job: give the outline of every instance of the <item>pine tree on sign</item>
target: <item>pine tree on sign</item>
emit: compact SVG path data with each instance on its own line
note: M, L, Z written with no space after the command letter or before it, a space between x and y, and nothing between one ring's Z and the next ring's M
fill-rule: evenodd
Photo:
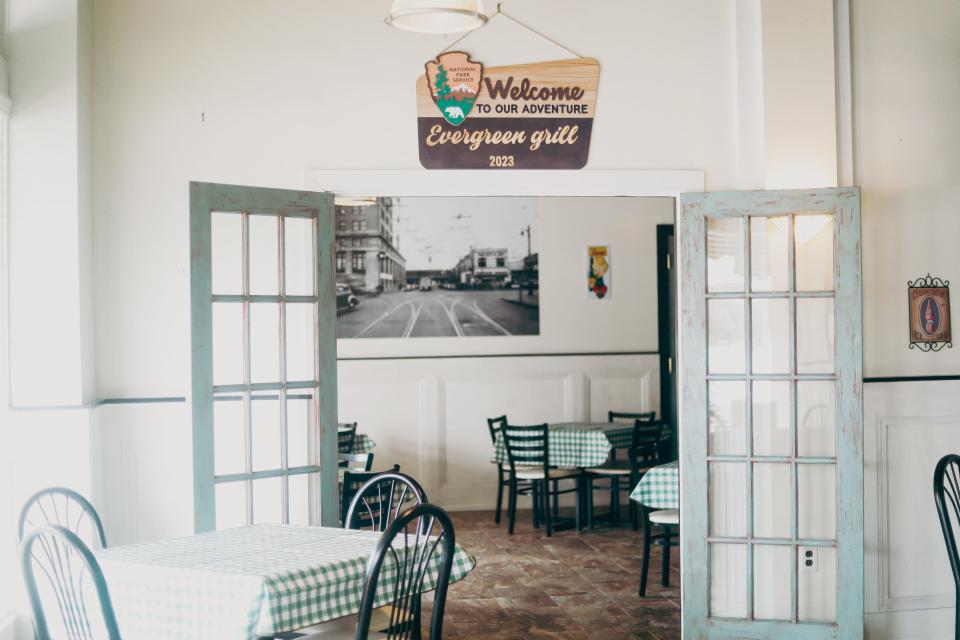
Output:
M447 82L447 73L442 64L437 66L437 71L435 81L436 95L439 97L443 97L449 94L451 90Z

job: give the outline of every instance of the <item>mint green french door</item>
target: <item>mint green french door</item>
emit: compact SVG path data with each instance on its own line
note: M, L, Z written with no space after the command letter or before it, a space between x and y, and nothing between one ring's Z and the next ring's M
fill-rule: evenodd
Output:
M680 320L683 636L687 640L739 638L779 640L861 639L863 635L863 460L861 377L860 207L858 189L683 194L681 198L680 225L681 316Z
M193 467L194 477L194 519L196 532L262 522L334 525L338 524L336 372L334 257L334 207L332 194L191 182L190 190Z

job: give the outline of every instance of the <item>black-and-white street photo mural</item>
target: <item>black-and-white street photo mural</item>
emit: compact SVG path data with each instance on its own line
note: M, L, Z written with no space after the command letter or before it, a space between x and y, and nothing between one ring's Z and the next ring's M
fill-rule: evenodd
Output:
M374 197L368 198L337 198L336 211L337 337L341 339L539 335L539 302L537 208L534 198L498 197Z

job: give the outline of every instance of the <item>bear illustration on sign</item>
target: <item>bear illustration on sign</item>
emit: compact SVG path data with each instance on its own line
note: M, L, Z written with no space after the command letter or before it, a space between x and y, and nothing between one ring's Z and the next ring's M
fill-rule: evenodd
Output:
M444 110L448 120L452 122L455 120L458 122L463 120L466 117L461 107L459 106L447 106Z
M427 81L434 101L446 121L450 124L456 126L463 122L472 110L480 92L483 69L482 64L470 61L468 54L463 52L448 52L425 64Z

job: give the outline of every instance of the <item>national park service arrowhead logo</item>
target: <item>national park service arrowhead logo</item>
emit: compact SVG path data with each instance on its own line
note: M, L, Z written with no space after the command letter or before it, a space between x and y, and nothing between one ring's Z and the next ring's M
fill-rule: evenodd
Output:
M482 64L470 61L468 54L463 52L449 52L439 55L435 60L425 63L427 81L434 101L446 121L452 125L457 126L465 120L474 106L480 90L483 71Z

